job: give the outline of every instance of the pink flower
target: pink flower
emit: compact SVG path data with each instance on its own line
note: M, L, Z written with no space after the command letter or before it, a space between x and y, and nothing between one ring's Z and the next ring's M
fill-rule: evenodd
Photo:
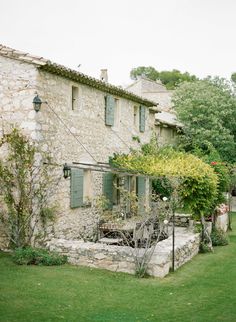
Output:
M215 161L211 162L211 165L217 165L217 163L218 162Z
M228 205L224 204L221 204L217 206L216 209L218 215L221 215L226 213L230 210L229 209Z

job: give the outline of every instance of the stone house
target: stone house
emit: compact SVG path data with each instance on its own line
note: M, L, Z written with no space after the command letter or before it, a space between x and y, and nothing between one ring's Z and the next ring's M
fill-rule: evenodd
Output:
M159 113L156 113L155 120L155 131L157 140L159 147L168 144L174 144L176 140L178 133L181 129L182 126L180 122L177 121L175 112L172 105L171 99L173 94L173 90L167 90L160 80L154 81L150 80L143 76L141 76L133 83L126 88L129 91L146 99L150 99L151 100L158 104Z
M93 207L93 203L96 197L105 194L112 207L119 203L119 195L114 186L114 182L126 184L129 190L135 190L138 195L147 193L149 186L148 179L124 174L114 176L108 164L109 157L116 153L128 153L131 148L139 148L141 144L150 142L155 122L156 103L150 99L144 98L121 88L106 83L107 78L106 71L102 71L102 80L95 79L76 71L52 62L41 57L35 56L0 45L0 96L1 122L0 129L2 133L12 125L19 128L34 142L39 146L41 150L48 153L56 167L55 173L60 179L53 197L58 205L58 213L52 230L47 231L56 238L77 239L83 238L92 239L97 226L98 217ZM40 110L36 111L33 106L34 97L40 98L42 102ZM62 172L65 167L69 169L70 176L65 179Z

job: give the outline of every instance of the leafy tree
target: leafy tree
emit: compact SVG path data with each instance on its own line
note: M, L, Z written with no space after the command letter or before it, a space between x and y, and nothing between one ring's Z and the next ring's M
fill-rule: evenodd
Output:
M163 84L168 88L166 89L175 89L178 84L185 81L187 82L191 82L197 80L196 76L194 75L190 75L188 72L182 73L174 68L172 71L157 71L154 67L148 66L150 67L141 66L140 67L134 68L131 70L130 75L131 79L135 80L140 76L144 76L151 80L155 81L159 78Z
M208 78L203 80L199 80L191 83L182 83L176 90L173 97L173 100L178 119L183 125L183 133L180 137L181 143L185 150L189 151L193 151L197 149L201 150L207 154L212 147L216 149L223 161L234 162L236 157L236 126L235 122L236 112L236 100L231 83L223 79L217 78Z
M236 72L235 72L231 74L231 79L235 84L236 82Z
M140 66L136 68L131 69L130 75L131 79L136 80L138 79L138 76L144 76L151 80L156 81L159 77L159 73L155 68L150 66L148 67L142 66Z

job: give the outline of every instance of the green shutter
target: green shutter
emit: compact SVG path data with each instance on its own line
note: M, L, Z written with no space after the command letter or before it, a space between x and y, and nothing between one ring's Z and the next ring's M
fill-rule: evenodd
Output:
M103 174L103 193L104 195L107 199L109 203L108 204L108 209L112 209L113 205L113 174L108 172Z
M82 206L83 206L83 183L84 171L81 169L72 168L71 171L71 192L70 207L72 208L76 208Z
M140 106L139 111L139 128L140 132L144 132L145 130L145 108L144 106Z
M128 192L126 193L130 193L130 178L129 176L125 176L124 179L124 189ZM127 198L126 203L126 212L129 213L130 211L130 198Z
M145 210L144 206L145 202L145 198L146 192L145 177L137 177L137 187L138 205L138 212L139 214L143 214Z
M115 100L113 96L109 95L108 94L105 98L105 124L111 126L115 125L114 124L114 120L115 104Z
M137 177L137 194L139 198L143 198L141 197L145 196L146 192L145 187L145 177Z

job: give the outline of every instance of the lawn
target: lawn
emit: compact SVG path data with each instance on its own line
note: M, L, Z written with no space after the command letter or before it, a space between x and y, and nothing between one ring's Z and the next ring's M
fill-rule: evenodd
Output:
M161 321L190 322L225 321L232 322L236 321L236 229L230 235L230 245L216 248L214 254L199 254L190 262L185 265L176 272L171 274L162 280L153 278L139 279L131 275L68 265L54 267L18 266L13 263L8 254L0 253L0 321L8 322L19 321L40 321L47 322L52 321L81 322L88 321L105 322L122 321L126 322L141 321ZM234 226L236 227L236 212L234 218Z

